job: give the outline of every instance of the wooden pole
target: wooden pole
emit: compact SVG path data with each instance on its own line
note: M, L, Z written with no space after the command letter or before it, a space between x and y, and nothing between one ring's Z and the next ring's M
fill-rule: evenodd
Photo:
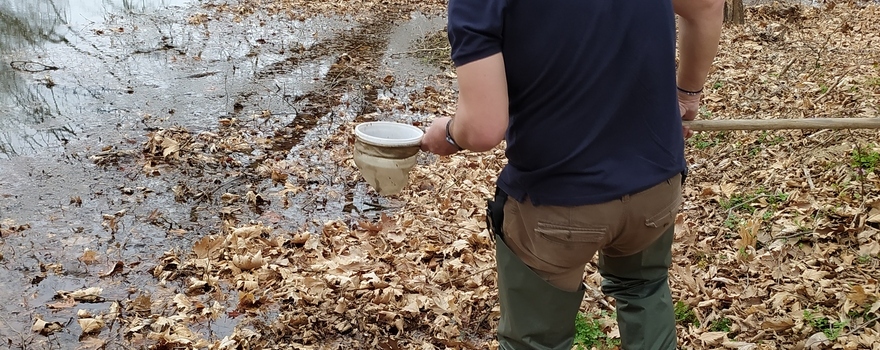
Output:
M743 0L725 0L724 11L724 23L739 24L745 24L745 16L744 11Z
M771 130L794 129L880 129L880 118L811 118L807 119L760 119L738 120L705 120L683 121L684 125L689 127L695 131L713 131L736 130Z

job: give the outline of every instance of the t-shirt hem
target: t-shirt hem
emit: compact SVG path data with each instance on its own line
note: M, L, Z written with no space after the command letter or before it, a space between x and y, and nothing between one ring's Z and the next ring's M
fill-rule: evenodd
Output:
M501 52L501 50L496 48L488 48L477 51L471 52L465 55L460 55L457 57L453 57L453 62L457 68L459 67L472 62L485 58L489 57L493 55Z
M511 197L521 203L527 199L535 206L578 206L596 204L607 202L614 200L649 189L658 184L684 172L684 170L681 170L658 176L659 180L653 181L649 181L650 184L641 186L631 189L598 195L578 196L557 196L553 195L547 196L531 194L526 191L511 186L499 178L497 185Z

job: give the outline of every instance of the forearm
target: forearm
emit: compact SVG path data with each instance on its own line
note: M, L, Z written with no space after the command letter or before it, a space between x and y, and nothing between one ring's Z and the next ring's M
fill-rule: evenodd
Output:
M724 0L673 0L676 13L680 15L679 30L679 45L678 86L683 89L691 91L697 91L701 90L705 82L718 48L722 25Z
M458 67L459 95L455 118L450 130L451 135L460 147L473 151L481 152L490 150L499 144L503 139L508 123L508 106L507 85L503 58L501 53Z
M448 117L435 119L423 138L421 146L423 150L442 155L449 155L463 149L479 152L491 150L503 140L508 123L508 106L507 85L503 57L500 53L458 67L459 97L454 122Z

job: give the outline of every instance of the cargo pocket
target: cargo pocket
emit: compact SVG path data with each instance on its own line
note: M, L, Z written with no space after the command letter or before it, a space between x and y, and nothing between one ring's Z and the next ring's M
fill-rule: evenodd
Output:
M675 216L682 201L681 195L676 195L674 200L668 205L658 212L653 215L649 215L644 224L648 227L654 228L667 229L674 221Z
M538 238L535 243L535 252L538 257L548 263L561 267L569 267L584 263L590 260L606 238L608 231L608 226L602 225L578 226L572 226L543 222L538 222L535 229Z

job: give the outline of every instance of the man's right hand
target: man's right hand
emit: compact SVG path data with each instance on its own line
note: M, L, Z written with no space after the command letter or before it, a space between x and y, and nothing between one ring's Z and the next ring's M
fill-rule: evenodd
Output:
M680 15L678 45L679 55L677 84L679 88L689 91L701 91L705 82L718 48L721 33L723 18L724 0L673 0L673 6L676 14ZM683 120L693 120L699 111L700 94L692 95L679 91L678 96ZM694 133L687 128L683 128L685 137L689 137Z
M682 120L690 121L695 119L699 111L701 94L688 94L678 90L678 99L680 110ZM690 138L694 132L687 127L683 125L683 133L685 138Z

